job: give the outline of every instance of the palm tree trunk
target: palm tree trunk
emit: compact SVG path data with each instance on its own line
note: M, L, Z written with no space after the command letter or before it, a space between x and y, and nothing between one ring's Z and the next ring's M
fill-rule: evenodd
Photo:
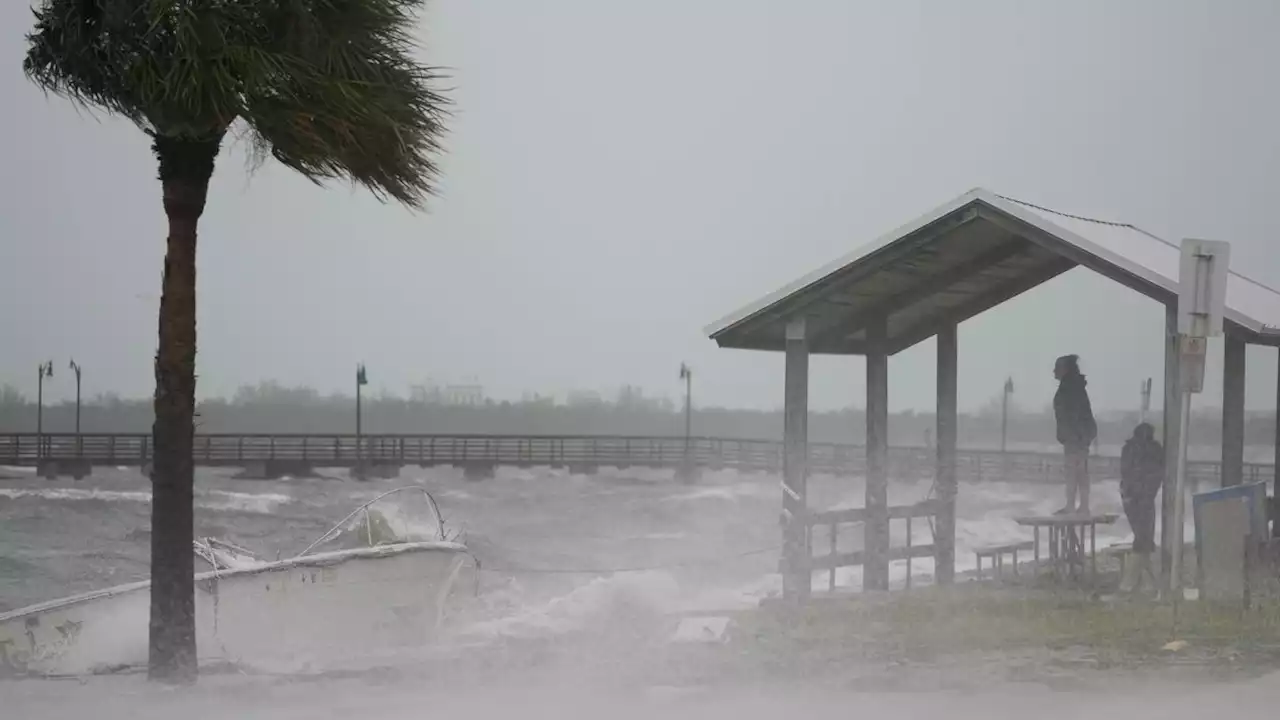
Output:
M165 212L169 226L159 316L159 341L155 365L156 388L154 402L151 543L151 599L149 633L149 678L174 683L193 683L198 675L194 603L193 514L196 323L196 268L197 224L205 206L208 184L221 139L197 140L156 136L152 148L159 162Z

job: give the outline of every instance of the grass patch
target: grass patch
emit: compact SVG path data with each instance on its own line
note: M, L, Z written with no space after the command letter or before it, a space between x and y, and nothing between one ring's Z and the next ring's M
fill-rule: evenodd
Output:
M727 649L737 669L798 676L844 668L956 661L968 657L1039 658L1035 662L1084 664L1095 669L1227 664L1264 670L1280 667L1280 601L1272 600L1250 610L1218 607L1190 601L1177 606L1137 601L1104 602L1081 596L1054 594L1032 589L969 584L952 588L927 588L906 594L817 599L801 610L761 609L739 615ZM1176 639L1187 644L1174 652L1163 648Z

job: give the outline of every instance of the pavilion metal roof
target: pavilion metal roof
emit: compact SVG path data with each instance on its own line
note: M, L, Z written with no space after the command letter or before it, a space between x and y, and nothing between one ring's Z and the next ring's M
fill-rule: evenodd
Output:
M896 353L933 335L946 323L962 322L1078 266L1085 266L1162 303L1176 302L1180 256L1179 246L1129 224L1102 221L1059 212L977 188L884 235L869 245L791 283L706 328L706 333L722 347L782 351L787 320L804 315L809 329L810 353L864 354L866 321L883 313L887 314L889 352ZM1249 343L1280 345L1280 293L1235 271L1229 273L1225 315L1229 331L1241 333Z

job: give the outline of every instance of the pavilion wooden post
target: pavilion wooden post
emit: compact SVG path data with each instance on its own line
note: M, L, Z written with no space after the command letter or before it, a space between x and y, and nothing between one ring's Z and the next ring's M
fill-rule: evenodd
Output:
M1275 409L1276 412L1274 434L1273 477L1272 510L1273 516L1280 507L1276 507L1280 500L1280 350L1278 350L1277 381L1277 389ZM1272 537L1280 537L1280 520L1274 520L1272 524Z
M957 435L958 343L958 328L954 323L940 330L937 336L936 473L937 495L941 505L937 518L934 542L935 548L935 575L938 585L953 584L955 569L956 503L958 492L956 468Z
M889 520L888 515L888 390L887 317L882 314L868 322L866 329L867 344L866 357L866 458L865 503L867 518L864 524L864 550L863 585L865 590L888 590L888 576Z
M1227 330L1224 348L1221 446L1220 485L1226 487L1241 484L1243 477L1246 367L1246 344L1244 338Z
M1178 442L1180 427L1181 394L1179 390L1180 367L1177 329L1178 325L1177 305L1175 301L1166 305L1163 420L1163 442L1165 450L1165 475L1162 492L1161 523L1161 565L1163 577L1168 578L1172 567L1172 544L1174 535L1172 530L1178 457Z
M807 494L808 448L807 438L809 353L805 317L792 319L786 326L785 357L783 489L783 601L801 603L809 598L811 591L811 569L812 559L807 522Z

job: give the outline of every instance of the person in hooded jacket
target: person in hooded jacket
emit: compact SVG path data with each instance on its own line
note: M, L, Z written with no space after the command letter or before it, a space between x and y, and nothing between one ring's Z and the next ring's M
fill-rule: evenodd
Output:
M1124 445L1121 456L1121 477L1120 490L1124 511L1134 535L1132 547L1133 560L1125 565L1125 575L1122 579L1121 590L1126 592L1135 591L1148 576L1154 588L1157 584L1150 558L1155 551L1156 498L1163 484L1165 472L1165 454L1161 443L1155 440L1153 426L1145 421L1136 426L1132 436Z
M1089 448L1097 436L1097 427L1086 388L1086 379L1078 367L1078 355L1065 355L1056 360L1053 372L1059 384L1053 400L1057 440L1063 445L1066 488L1066 505L1056 514L1089 514L1090 482L1088 472Z

